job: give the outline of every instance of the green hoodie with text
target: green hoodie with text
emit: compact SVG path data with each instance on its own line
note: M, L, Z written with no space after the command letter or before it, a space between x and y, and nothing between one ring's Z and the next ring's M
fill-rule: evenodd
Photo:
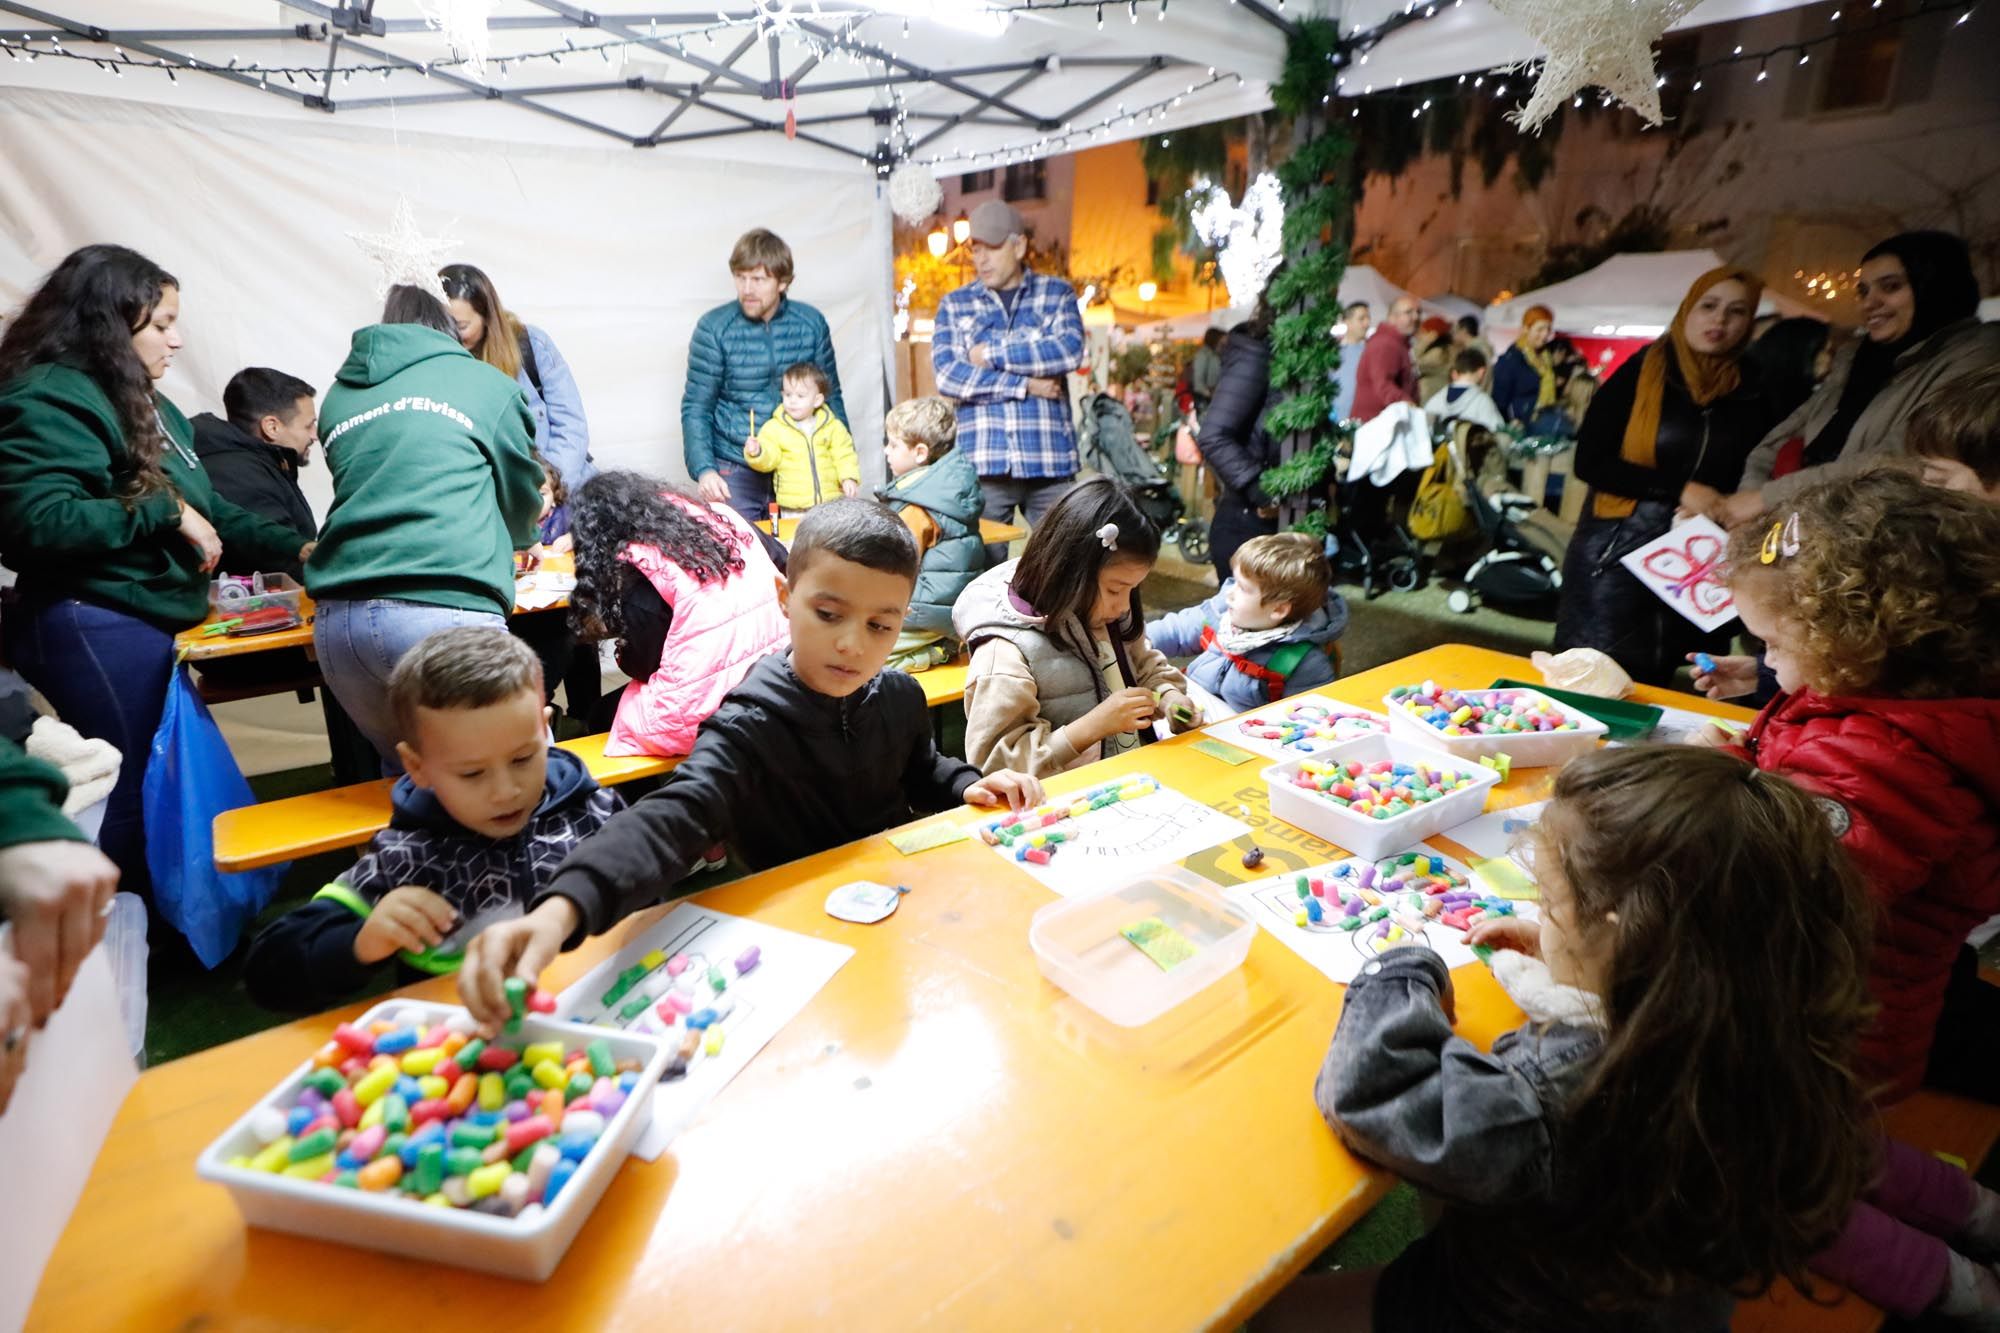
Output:
M313 599L392 599L466 610L511 613L514 597L513 552L534 543L541 506L542 467L533 454L534 417L518 382L473 356L449 335L414 323L362 327L320 408L320 429L334 485L334 501L304 575Z

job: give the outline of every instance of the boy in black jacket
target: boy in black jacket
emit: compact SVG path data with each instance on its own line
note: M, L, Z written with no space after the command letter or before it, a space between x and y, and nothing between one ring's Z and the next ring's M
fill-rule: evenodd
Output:
M320 1010L350 998L391 955L421 973L444 974L458 967L467 942L497 922L515 919L537 896L568 853L625 806L618 794L601 789L574 754L549 748L539 661L530 647L506 631L464 626L429 635L397 663L389 685L406 773L394 786L392 819L357 865L307 903L264 929L253 942L245 966L245 983L256 1002L280 1010Z
M932 741L923 689L913 677L881 669L898 638L918 573L919 553L906 525L884 506L865 499L838 499L812 508L797 530L781 595L791 627L791 651L765 656L701 727L692 752L664 787L638 802L570 856L524 916L480 934L469 949L458 981L472 1015L495 1027L509 1016L503 985L510 976L533 981L557 953L664 898L708 846L733 838L753 869L793 860L964 802L1020 808L1043 799L1034 778L1004 770L983 779L973 766L939 754Z

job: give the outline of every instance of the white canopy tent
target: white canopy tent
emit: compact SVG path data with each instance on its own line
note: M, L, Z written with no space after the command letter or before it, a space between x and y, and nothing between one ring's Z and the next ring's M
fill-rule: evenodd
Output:
M1693 282L1702 274L1724 263L1713 250L1700 249L1643 254L1619 254L1583 274L1488 306L1486 313L1488 338L1511 339L1521 328L1522 314L1532 306L1544 305L1554 312L1557 332L1608 338L1654 338L1663 333ZM1775 300L1767 293L1760 304L1759 313L1812 314L1810 310Z

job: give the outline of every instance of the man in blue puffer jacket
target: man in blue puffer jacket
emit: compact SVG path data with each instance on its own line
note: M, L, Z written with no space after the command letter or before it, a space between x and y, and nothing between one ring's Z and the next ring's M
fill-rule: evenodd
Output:
M848 425L828 323L816 308L785 296L794 276L793 255L783 239L762 228L745 233L736 243L729 260L738 298L706 312L696 324L689 348L689 363L681 411L684 457L689 475L710 503L725 503L754 524L768 519L773 497L771 476L749 469L743 458L744 445L781 406L781 372L795 364L809 361L824 370L831 384L826 402L843 425Z

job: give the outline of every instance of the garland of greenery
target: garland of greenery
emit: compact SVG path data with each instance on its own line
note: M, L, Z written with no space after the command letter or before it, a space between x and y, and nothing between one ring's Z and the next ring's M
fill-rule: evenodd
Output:
M1271 329L1270 382L1274 406L1265 417L1265 428L1281 441L1282 461L1260 477L1265 492L1285 503L1296 530L1325 529L1326 511L1314 506L1299 523L1301 508L1332 473L1339 431L1331 421L1333 401L1332 373L1339 364L1339 345L1330 332L1339 319L1337 290L1346 262L1352 215L1350 180L1354 144L1344 128L1328 122L1319 112L1343 53L1336 24L1324 18L1301 21L1289 39L1283 74L1272 90L1274 107L1294 122L1294 149L1277 171L1286 206L1283 234L1286 263L1271 284L1268 301L1278 314Z

